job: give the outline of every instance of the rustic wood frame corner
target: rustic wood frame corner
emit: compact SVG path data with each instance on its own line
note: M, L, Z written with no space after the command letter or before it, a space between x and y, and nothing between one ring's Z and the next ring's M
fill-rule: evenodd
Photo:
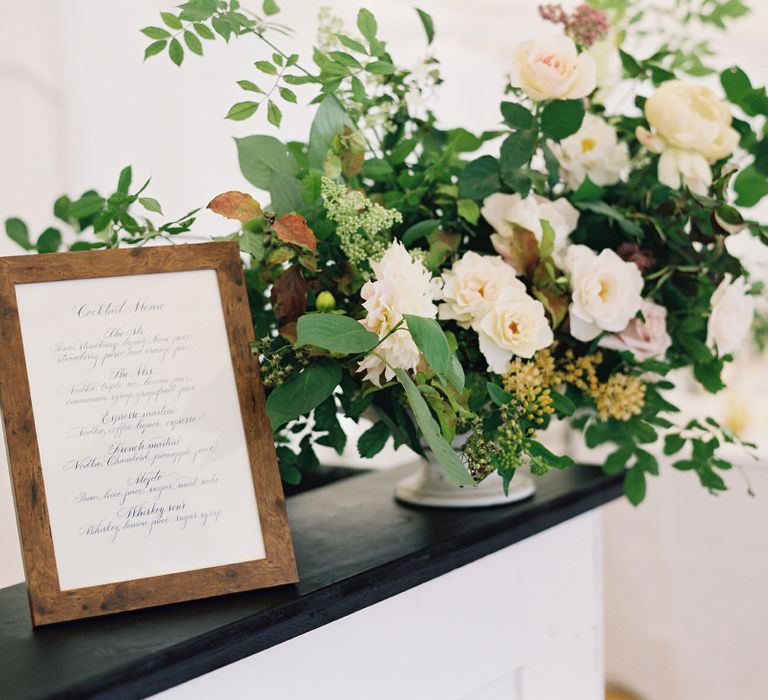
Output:
M17 518L33 625L40 625L286 584L299 581L284 499L257 358L249 351L254 335L239 249L235 242L213 243L7 257L0 259L0 395ZM15 292L16 284L201 270L210 268L216 272L266 553L263 559L70 590L61 590L52 537Z

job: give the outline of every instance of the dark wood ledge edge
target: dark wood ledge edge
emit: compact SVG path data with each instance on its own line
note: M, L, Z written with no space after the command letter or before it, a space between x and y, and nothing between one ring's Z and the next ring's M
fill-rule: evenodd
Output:
M15 607L27 603L21 585L0 590L0 684L10 690L7 700L15 698L100 698L118 700L143 698L269 648L386 599L602 505L622 494L622 475L606 476L598 468L581 466L540 478L536 495L524 503L493 508L456 511L414 508L394 503L392 486L409 468L366 474L298 495L287 500L302 583L292 586L72 623L29 632L26 639L15 639L16 643L31 645L30 653L42 661L65 663L67 653L40 654L35 642L49 634L51 643L65 644L72 640L72 654L88 655L89 645L84 636L106 634L105 645L120 623L138 625L146 635L147 628L184 625L184 618L202 613L207 627L165 646L161 637L155 650L137 654L126 639L117 639L101 668L96 665L62 679L50 677L51 669L40 669L45 677L28 685L18 673L28 673L35 660L10 669L7 665L16 654L4 655L15 627L25 624L16 611L14 624L8 620L10 597ZM111 661L123 652L125 662Z

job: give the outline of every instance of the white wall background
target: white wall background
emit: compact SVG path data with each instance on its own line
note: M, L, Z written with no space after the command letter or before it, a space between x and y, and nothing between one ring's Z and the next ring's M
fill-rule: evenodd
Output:
M0 3L0 220L16 214L31 223L35 234L53 222L50 205L63 192L75 196L91 186L110 193L121 167L132 162L136 180L153 176L149 194L158 198L171 216L204 204L219 191L250 188L238 171L232 136L276 132L259 117L238 125L222 118L231 103L243 98L233 81L253 77L252 62L265 54L254 39L206 45L206 59L189 56L180 70L162 56L141 63L146 40L137 29L157 22L157 13L171 4L152 0L43 0L21 3ZM650 490L648 503L637 513L621 502L606 512L608 667L610 676L644 691L650 700L711 700L764 697L768 676L762 657L768 646L768 563L765 556L768 482L762 469L750 466L759 498L749 499L734 479L735 492L715 500L701 493L686 475L670 474ZM433 14L438 31L433 51L440 57L446 84L441 88L436 107L446 126L461 124L478 131L495 126L504 73L514 42L551 30L538 21L535 0L419 0L419 6ZM757 12L716 43L724 55L721 65L742 64L760 85L768 81L765 29L768 24L768 2L753 0ZM409 0L368 0L397 59L408 64L423 55L423 32ZM0 463L0 587L23 579L6 467ZM284 22L298 29L296 39L281 42L287 49L310 46L318 4L304 0L285 0ZM739 396L748 399L753 433L765 430L765 399L756 398L750 369ZM284 135L305 138L310 113L304 108L286 109ZM218 233L229 227L204 211L196 229L199 234ZM338 0L333 3L351 26L358 2ZM0 255L18 252L0 236Z

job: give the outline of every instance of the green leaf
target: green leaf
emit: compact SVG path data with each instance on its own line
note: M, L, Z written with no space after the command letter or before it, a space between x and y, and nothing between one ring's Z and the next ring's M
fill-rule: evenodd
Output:
M335 97L330 94L325 96L319 106L311 125L308 151L310 167L319 170L323 170L323 164L333 139L338 135L343 133L345 125L354 131L354 126L346 113Z
M629 219L617 209L603 201L583 201L576 204L578 208L584 210L588 210L615 221L624 232L635 238L641 238L643 234L643 230L641 226L635 222Z
M500 158L500 169L502 180L513 180L519 174L519 170L522 166L527 164L533 156L537 139L536 133L531 130L522 130L511 133L503 143L501 147Z
M393 172L392 166L385 159L379 158L371 158L364 162L362 173L364 177L370 178L378 181L387 179Z
M38 238L36 246L39 253L52 253L58 251L62 241L61 233L56 228L47 228Z
M558 414L565 416L570 416L575 412L576 406L572 400L565 395L554 390L550 390L550 395L552 399L552 406Z
M574 459L564 455L560 456L555 454L539 442L532 440L528 442L526 450L531 457L543 461L550 467L558 469L564 469L575 465Z
M384 421L378 421L363 433L359 438L357 444L358 453L363 458L372 458L382 450L390 436L390 432L389 428Z
M266 407L274 431L282 425L302 415L307 414L327 398L341 381L341 367L335 362L327 358L322 358L309 365L299 374L273 390L269 396Z
M34 244L30 241L28 228L24 222L17 218L10 218L5 221L5 228L7 236L17 244L26 250L34 250L35 248Z
M603 467L603 471L607 474L616 474L624 470L633 453L634 449L632 445L624 445L620 447L606 458Z
M638 448L635 450L636 464L639 468L648 473L654 475L659 475L659 467L657 459L649 452Z
M669 456L675 454L681 450L685 444L686 440L678 434L669 434L665 436L664 443L664 454Z
M260 61L256 61L254 65L260 71L266 74L274 76L277 75L277 69L270 61L262 60Z
M250 80L240 80L236 83L244 90L249 91L261 94L265 94L263 90Z
M248 181L259 189L270 190L270 184L275 173L281 174L285 176L295 176L299 169L296 161L289 151L286 145L272 136L251 136L240 139L235 139L241 172Z
M337 353L349 354L366 353L376 346L379 340L378 336L364 328L362 324L348 316L325 313L309 313L300 317L297 322L297 347L310 345Z
M499 406L502 406L508 403L514 399L514 395L491 382L487 382L486 385L488 393L493 403Z
M121 194L128 194L132 180L132 167L129 165L122 169L119 176L117 188L117 192Z
M287 102L296 104L297 100L296 94L288 88L282 86L278 88L280 96Z
M434 39L435 32L433 19L429 14L419 8L415 8L423 25L427 38L427 43L431 44Z
M469 163L460 174L458 179L459 193L463 198L482 199L501 190L499 163L493 156L485 155Z
M239 247L242 252L252 257L252 264L257 265L263 259L265 251L264 242L264 235L247 229L246 228L238 238Z
M738 174L734 182L734 189L738 196L735 202L736 206L750 207L754 206L764 197L768 194L768 178L760 174L754 165L750 165Z
M645 472L637 465L631 468L626 474L624 481L624 490L625 494L632 505L637 506L644 500L646 493L646 487Z
M378 27L377 22L373 14L368 9L363 8L359 10L357 18L357 26L359 30L369 43L373 43L375 40Z
M190 51L198 55L203 55L203 50L202 45L197 35L190 31L186 30L183 35L186 44Z
M234 104L229 110L225 118L237 121L242 121L252 116L257 110L259 106L259 103L254 101L243 101Z
M85 219L100 211L104 205L105 201L102 197L95 193L88 193L83 195L80 199L71 204L68 211L68 216L77 219Z
M170 38L171 34L166 30L159 27L149 26L140 30L144 35L151 39L156 40L161 40Z
M413 339L419 349L424 355L430 367L438 374L443 375L450 369L452 355L446 337L439 324L436 320L413 315L405 314L404 318Z
M505 123L514 129L520 129L524 130L533 128L534 124L534 115L527 108L520 104L511 102L501 102L501 112Z
M193 26L198 35L202 38L208 40L214 40L215 36L213 32L206 24L200 23L195 23Z
M587 174L584 178L578 188L570 197L571 202L575 203L579 202L601 200L605 192L604 188L594 184Z
M387 61L378 60L367 64L366 63L365 70L369 73L380 75L392 75L396 70L394 65Z
M458 486L474 486L474 481L454 449L442 435L436 422L424 398L407 373L402 368L395 368L394 371L405 391L407 399L423 438L437 460L445 470L450 480Z
M271 207L275 214L279 216L296 211L302 208L304 204L304 196L306 188L303 182L294 177L284 175L275 171L272 176L269 189L271 200Z
M445 373L445 376L449 383L459 392L463 392L465 387L465 376L463 368L457 357L452 355L451 360L451 364L449 368Z
M178 66L181 66L184 58L184 51L182 46L179 41L174 37L169 44L169 56L173 63Z
M271 16L279 13L280 9L275 0L264 0L262 7L263 11L266 16Z
M282 113L278 106L270 99L267 102L267 118L270 123L279 128L282 118Z
M559 141L577 132L583 121L585 112L582 100L556 100L549 103L544 109L541 116L541 125L543 133L554 140Z
M156 55L160 53L165 49L167 42L166 40L160 40L152 43L147 46L144 53L144 60L152 56Z
M182 22L173 14L169 12L161 12L160 16L164 23L170 28L174 30L178 30L182 29Z
M740 106L743 99L753 88L750 80L746 73L737 66L733 66L723 71L720 75L720 80L725 93L729 101L736 105Z
M409 227L402 235L401 240L406 247L410 247L414 243L419 240L428 236L439 228L441 223L440 219L427 219L416 223Z
M159 202L155 198L147 197L139 197L138 201L143 207L149 211L157 213L162 215L163 214L161 206Z
M460 199L457 203L457 212L459 216L467 221L474 226L478 222L480 214L480 208L474 200L470 199Z

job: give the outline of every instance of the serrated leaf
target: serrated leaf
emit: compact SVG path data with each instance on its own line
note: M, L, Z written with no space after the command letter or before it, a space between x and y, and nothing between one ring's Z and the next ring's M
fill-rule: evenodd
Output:
M373 14L368 10L364 8L359 10L357 18L357 26L363 36L371 43L375 40L378 27L377 22Z
M252 116L257 110L259 106L259 103L254 101L242 101L232 105L225 118L237 121L242 121Z
M501 102L501 109L502 117L507 125L515 129L531 129L534 125L534 116L529 109L520 104L511 102Z
M255 62L254 64L257 69L266 74L274 76L277 75L277 69L270 61L263 60Z
M173 63L180 67L184 59L184 51L182 46L178 40L175 38L170 41L169 47L169 56Z
M544 134L554 140L559 141L577 132L581 126L585 115L585 110L582 100L556 100L549 103L544 109L541 116L541 127Z
M262 217L263 213L259 203L249 194L237 191L230 191L218 195L208 203L207 208L216 213L227 218L243 222L256 218Z
M161 12L160 16L164 23L170 28L174 30L182 29L182 23L177 16L169 12Z
M186 30L183 35L186 44L190 51L198 55L203 55L203 48L201 42L197 35L190 31Z
M279 107L278 107L271 99L267 101L267 118L270 123L279 128L282 118L282 113Z
M138 200L141 205L142 206L149 211L163 215L161 205L155 198L147 197L139 197Z
M167 42L166 40L160 40L152 43L147 46L144 53L144 60L160 53L165 49Z
M140 30L144 35L151 39L156 40L161 40L170 38L171 34L166 30L159 27L149 26Z
M511 183L519 173L520 168L531 160L534 153L537 137L533 130L526 129L511 133L502 144L499 158L501 178Z

